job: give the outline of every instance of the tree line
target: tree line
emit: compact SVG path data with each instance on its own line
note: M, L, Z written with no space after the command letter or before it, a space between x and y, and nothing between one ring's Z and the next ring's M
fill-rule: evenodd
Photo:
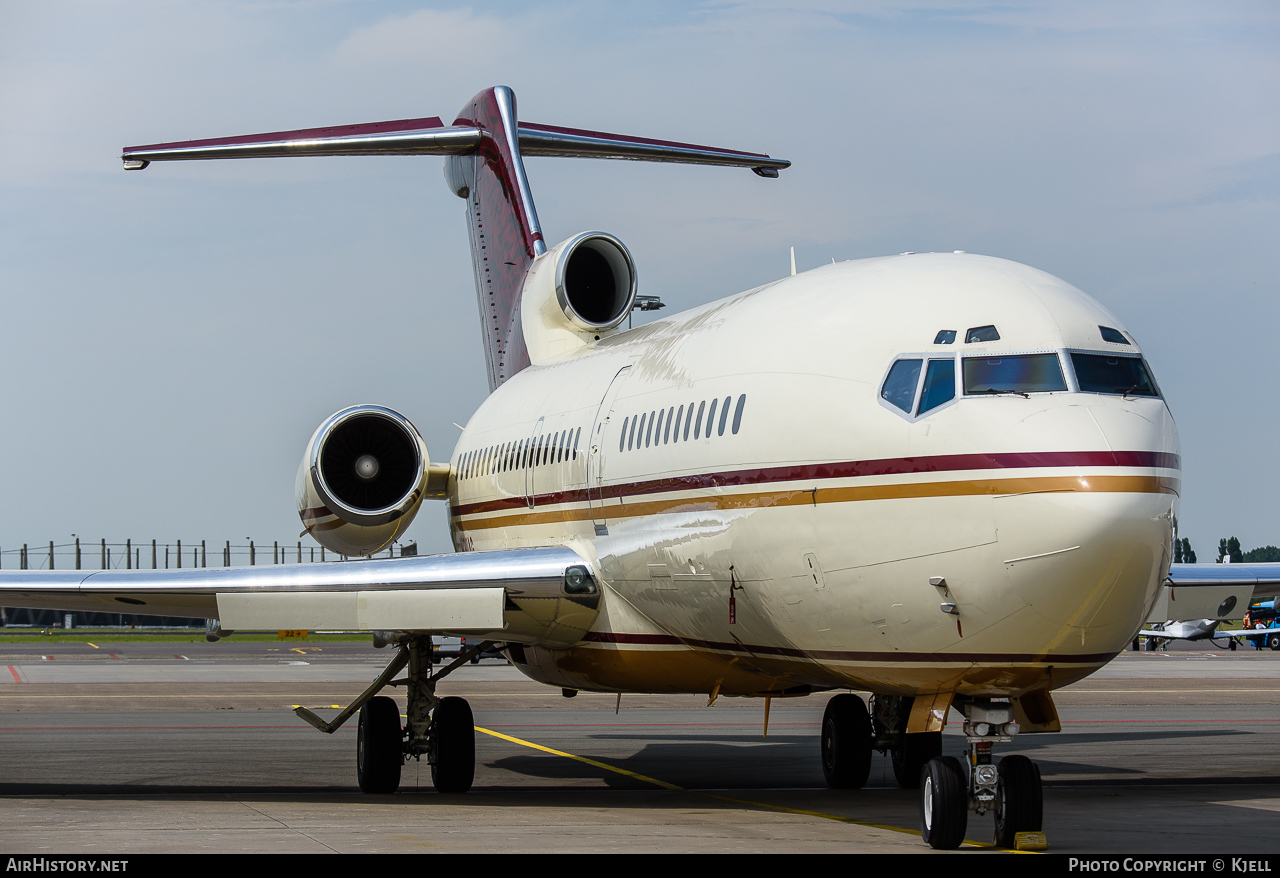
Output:
M1228 558L1230 563L1247 563L1280 562L1280 547L1269 545L1243 552L1238 537L1220 538L1216 563L1224 563ZM1189 538L1174 539L1174 563L1197 563L1197 557Z

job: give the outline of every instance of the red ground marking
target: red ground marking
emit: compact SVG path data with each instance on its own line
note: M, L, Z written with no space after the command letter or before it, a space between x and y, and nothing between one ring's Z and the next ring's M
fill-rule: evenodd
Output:
M21 677L19 673L15 667L11 665L7 665L8 668L14 679L14 681L19 683L23 682Z

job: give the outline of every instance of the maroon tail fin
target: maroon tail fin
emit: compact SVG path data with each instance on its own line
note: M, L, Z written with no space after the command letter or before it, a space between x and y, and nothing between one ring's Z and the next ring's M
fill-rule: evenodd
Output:
M534 258L546 250L521 158L514 93L508 88L500 85L477 94L460 113L453 126L477 127L481 132L480 146L475 153L447 158L446 175L455 194L465 197L477 291L491 391L529 364L520 317L520 296L526 273Z
M491 391L530 363L520 317L520 297L527 270L535 258L547 251L527 181L521 151L538 156L582 157L684 163L748 168L761 177L774 177L791 163L762 154L580 129L518 123L512 89L500 85L477 94L449 127L436 117L125 147L122 156L126 170L142 170L154 162L214 159L349 155L446 155L445 176L453 192L466 199L473 259Z

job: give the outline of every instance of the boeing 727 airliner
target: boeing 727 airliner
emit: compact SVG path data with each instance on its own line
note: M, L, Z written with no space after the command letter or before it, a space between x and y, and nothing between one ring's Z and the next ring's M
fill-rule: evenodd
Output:
M0 599L7 605L209 617L214 637L237 630L328 629L367 631L396 649L393 661L361 697L331 720L298 711L325 732L359 712L357 778L366 792L395 791L405 759L427 756L441 792L467 791L474 772L474 729L466 701L436 696L436 682L471 654L432 674L431 635L465 635L475 651L496 643L524 674L557 688L613 692L678 692L773 698L832 691L821 731L821 762L830 785L854 789L866 783L873 749L890 752L901 784L920 787L922 835L935 848L959 846L971 811L993 813L999 845L1042 828L1040 772L1027 757L992 755L1016 734L1060 730L1051 692L1104 666L1134 638L1168 577L1181 467L1175 423L1137 340L1109 310L1065 281L1013 261L965 253L907 254L827 265L628 330L624 325L637 300L636 267L622 240L591 230L547 246L525 175L526 156L577 156L735 166L772 179L790 164L767 155L519 122L512 91L501 86L478 93L448 126L436 118L126 148L126 168L177 160L322 155L444 155L447 187L465 203L491 393L467 424L448 461L432 461L416 428L400 413L369 403L342 409L324 422L307 443L295 489L302 526L320 543L347 556L373 555L402 533L427 498L447 502L456 554L323 565L126 572L3 572ZM964 716L968 764L941 754L941 732L952 708ZM408 695L407 724L380 689L404 670Z

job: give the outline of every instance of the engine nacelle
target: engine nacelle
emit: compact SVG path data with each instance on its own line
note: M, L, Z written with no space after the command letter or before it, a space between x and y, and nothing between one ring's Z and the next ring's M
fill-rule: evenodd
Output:
M381 406L361 405L341 410L324 421L311 437L299 468L295 491L297 507L306 532L331 551L348 556L370 555L384 549L409 527L425 496L445 497L450 466L431 465L425 443L416 428L401 414Z
M613 333L628 317L636 301L637 285L635 265L628 250L618 238L603 232L584 232L562 242L534 261L528 271L522 291L521 317L526 346L533 364L543 363Z

